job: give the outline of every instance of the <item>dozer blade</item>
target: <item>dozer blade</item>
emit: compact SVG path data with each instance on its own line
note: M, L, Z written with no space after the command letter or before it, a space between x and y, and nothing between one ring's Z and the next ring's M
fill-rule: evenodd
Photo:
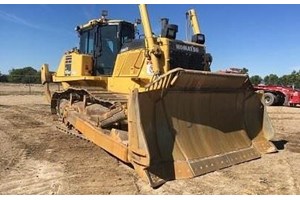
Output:
M150 177L157 177L161 180L169 180L193 177L227 167L232 165L259 158L262 153L269 153L277 150L268 140L273 137L274 133L259 94L255 93L247 75L225 74L176 69L163 76L151 84L146 92L140 92L136 90L131 94L129 102L129 131L130 149L134 155L133 160L137 168L143 166L151 184L156 184ZM147 162L140 163L136 152L144 152Z

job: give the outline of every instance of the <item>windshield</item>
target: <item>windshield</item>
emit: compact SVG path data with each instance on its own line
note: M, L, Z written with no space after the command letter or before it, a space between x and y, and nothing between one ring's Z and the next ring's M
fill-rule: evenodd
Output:
M121 47L124 43L132 41L134 38L134 28L132 24L128 23L121 23L114 25L96 26L91 29L85 30L80 33L80 45L79 49L81 53L86 54L92 55L94 62L93 75L110 75L112 74L117 55L120 51Z

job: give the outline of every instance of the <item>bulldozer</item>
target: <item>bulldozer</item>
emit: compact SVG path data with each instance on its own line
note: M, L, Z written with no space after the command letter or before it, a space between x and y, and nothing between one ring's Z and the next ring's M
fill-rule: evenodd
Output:
M46 96L50 104L51 113L57 118L61 131L74 134L94 143L124 163L130 165L141 178L155 188L170 180L190 178L198 176L251 160L260 158L263 154L277 151L275 146L270 141L274 136L274 131L262 100L262 95L255 91L247 75L211 72L210 66L212 61L212 56L206 52L205 41L205 35L201 32L198 18L195 9L188 10L185 14L186 19L190 25L192 36L185 41L177 39L178 25L170 24L168 18L162 18L161 23L161 32L157 34L153 33L147 9L147 5L141 4L139 8L141 18L133 23L122 20L108 19L107 11L103 11L101 18L90 20L88 23L75 27L80 39L79 46L65 53L62 58L56 72L50 72L48 64L43 64L41 68L41 77ZM49 88L50 83L60 83L64 90L52 92ZM136 37L139 24L143 27L143 33Z

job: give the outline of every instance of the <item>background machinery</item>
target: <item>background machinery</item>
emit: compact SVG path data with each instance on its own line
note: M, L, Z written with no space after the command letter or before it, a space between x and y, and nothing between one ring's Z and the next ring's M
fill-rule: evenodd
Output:
M74 49L65 53L55 73L50 73L47 64L42 65L42 82L45 86L47 96L51 104L51 111L64 125L63 131L72 132L93 142L119 159L133 166L136 172L153 187L159 186L166 181L176 179L189 178L224 168L236 164L258 158L264 153L273 152L277 150L269 140L273 137L274 133L263 104L261 100L262 96L256 93L247 75L214 73L210 72L211 55L207 54L204 46L205 38L201 32L195 10L189 10L186 15L193 29L193 34L190 41L176 40L178 25L170 24L167 18L162 19L162 29L159 36L155 36L152 32L146 5L139 5L141 20L144 32L144 38L135 38L135 24L121 20L115 20L107 19L105 14L99 19L92 20L76 29L80 37L79 49ZM62 83L64 90L51 94L48 87L51 82Z
M255 90L259 90L264 91L264 99L265 105L270 106L276 106L274 105L280 106L284 105L285 106L289 106L294 107L300 104L300 90L298 90L292 87L276 85L263 85L259 84L261 85L254 86Z
M257 85L253 85L254 89L257 91L263 92L264 104L267 106L288 106L295 107L300 104L300 90L295 88L292 86L273 85L269 85L259 84ZM241 74L245 74L241 68L229 68L225 70L220 70L219 73L226 73Z

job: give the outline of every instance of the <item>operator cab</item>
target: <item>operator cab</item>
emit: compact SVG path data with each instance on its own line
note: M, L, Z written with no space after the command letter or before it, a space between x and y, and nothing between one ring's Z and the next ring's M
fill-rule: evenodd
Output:
M124 43L133 40L135 36L135 29L133 24L122 20L108 20L104 18L98 20L92 20L87 24L76 28L77 33L78 32L80 39L79 49L80 53L85 54L91 55L93 58L93 75L112 75L117 55L121 48Z

